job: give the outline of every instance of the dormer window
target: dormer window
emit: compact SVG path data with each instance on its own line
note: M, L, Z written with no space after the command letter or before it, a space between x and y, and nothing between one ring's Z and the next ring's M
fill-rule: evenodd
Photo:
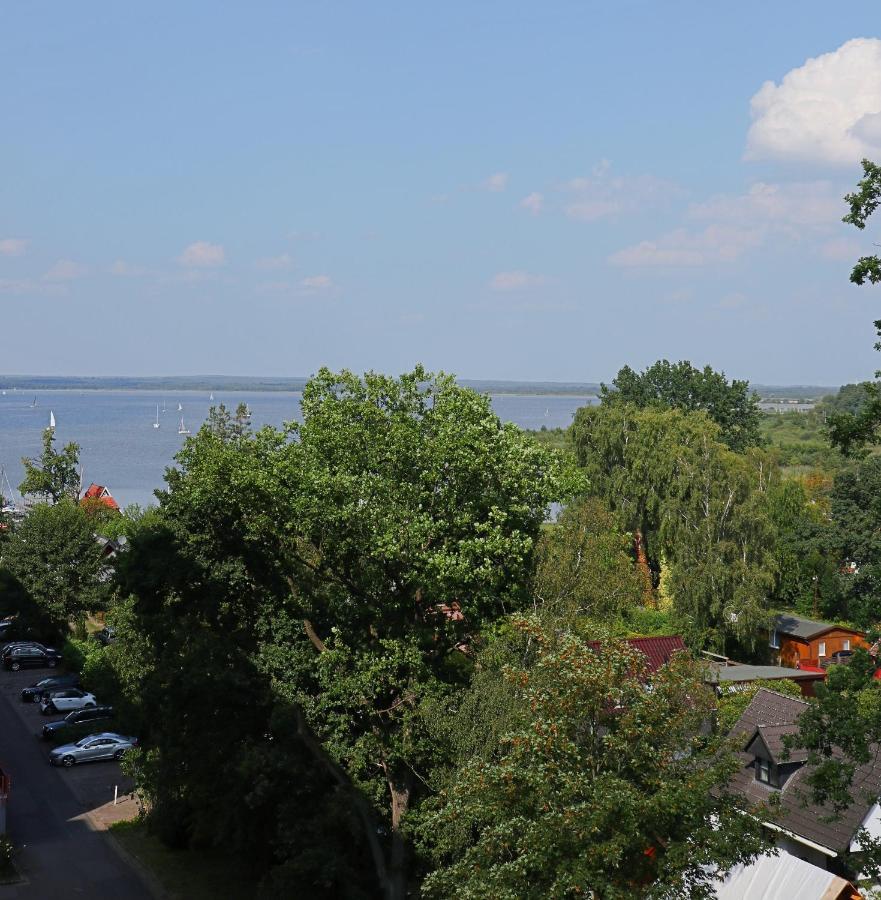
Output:
M756 780L769 785L771 784L771 766L770 761L757 757L755 761L755 766Z

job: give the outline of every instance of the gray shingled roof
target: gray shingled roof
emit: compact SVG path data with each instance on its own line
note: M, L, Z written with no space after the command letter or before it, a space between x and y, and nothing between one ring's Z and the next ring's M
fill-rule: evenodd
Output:
M809 640L817 635L834 628L841 627L834 624L807 619L787 613L777 615L773 626L778 632Z
M810 789L805 780L811 768L804 764L788 779L783 789L777 790L756 781L753 766L753 756L745 750L738 753L741 765L729 786L733 793L742 795L751 802L766 802L774 793L780 796L779 808L768 812L768 819L793 833L839 853L845 851L877 798L881 797L881 747L876 747L873 758L856 770L851 788L852 801L840 816L832 821L824 820L833 813L832 809L812 803L809 799ZM744 749L758 731L766 742L771 741L782 748L782 737L809 706L806 702L761 688L730 731L731 736L741 739Z
M766 747L772 761L776 764L781 764L803 762L807 760L807 751L799 748L792 749L786 759L783 758L785 749L784 738L798 733L798 726L794 724L786 725L763 725L759 724L756 733L760 736ZM754 738L746 745L748 750L752 745Z

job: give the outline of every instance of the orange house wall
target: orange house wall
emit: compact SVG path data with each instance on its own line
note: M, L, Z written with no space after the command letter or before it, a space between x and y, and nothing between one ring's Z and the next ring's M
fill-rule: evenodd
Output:
M819 660L819 644L825 642L825 658L844 648L845 639L850 641L850 649L861 647L868 649L869 646L861 634L843 629L832 629L809 641L804 640L785 635L780 635L780 661L782 665L795 668L800 661L814 661Z

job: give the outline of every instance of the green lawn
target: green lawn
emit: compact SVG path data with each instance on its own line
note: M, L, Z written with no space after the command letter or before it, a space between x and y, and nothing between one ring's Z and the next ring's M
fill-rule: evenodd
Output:
M215 900L220 897L232 900L255 897L256 892L255 879L246 876L236 864L222 854L188 850L171 850L147 832L146 825L137 821L115 823L110 830L112 836L155 877L170 898L177 900Z

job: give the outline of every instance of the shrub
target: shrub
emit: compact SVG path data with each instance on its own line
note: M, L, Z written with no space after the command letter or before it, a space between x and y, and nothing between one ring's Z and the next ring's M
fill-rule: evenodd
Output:
M6 873L11 869L14 852L14 848L12 842L7 835L0 835L0 873Z

